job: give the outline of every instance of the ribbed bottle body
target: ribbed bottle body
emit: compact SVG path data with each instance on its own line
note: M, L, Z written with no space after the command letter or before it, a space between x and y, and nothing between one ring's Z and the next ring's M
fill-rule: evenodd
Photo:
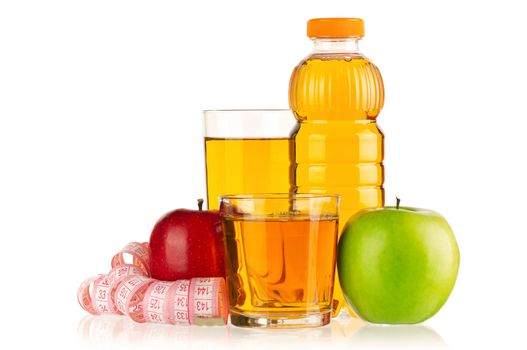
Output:
M294 70L290 81L289 98L290 106L299 122L299 126L292 136L294 141L293 145L291 169L293 191L301 193L329 193L341 195L339 233L353 214L363 208L380 207L384 205L383 135L375 120L383 106L384 100L384 91L382 78L377 67L366 58L358 53L315 53L304 60ZM345 303L337 278L335 282L334 301L334 315L338 315L340 309Z

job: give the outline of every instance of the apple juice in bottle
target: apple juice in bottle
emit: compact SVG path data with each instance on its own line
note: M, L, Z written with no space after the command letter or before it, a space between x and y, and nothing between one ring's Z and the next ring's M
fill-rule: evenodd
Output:
M361 18L321 18L308 21L307 34L314 43L314 51L296 66L291 76L289 90L289 103L300 126L291 134L294 141L292 155L292 191L302 193L328 193L341 194L340 233L351 215L363 208L382 207L384 203L383 176L383 135L376 123L376 118L383 106L384 98L383 82L378 68L358 50L358 42L364 35L364 24ZM337 275L335 282L333 302L333 317L337 316L342 307L346 305Z

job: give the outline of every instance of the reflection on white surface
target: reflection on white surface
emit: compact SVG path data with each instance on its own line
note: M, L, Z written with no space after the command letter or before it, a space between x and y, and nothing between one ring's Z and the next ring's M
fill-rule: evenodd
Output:
M398 348L403 349L445 349L449 348L439 334L430 327L422 325L381 325L367 324L355 333L350 340L350 344L355 348L388 349Z
M251 329L235 327L231 325L227 327L221 326L206 327L192 326L177 326L146 323L139 324L124 316L94 316L90 315L85 317L79 322L78 329L79 336L86 344L94 347L119 344L127 346L131 345L160 346L171 345L212 343L216 347L241 345L259 348L263 346L268 347L294 345L325 345L330 344L356 348L424 348L447 348L446 344L436 332L429 327L420 325L414 326L381 326L368 324L360 320L345 316L333 319L329 326L315 328L293 329Z
M144 323L138 323L133 321L127 317L114 315L100 316L89 315L85 317L79 322L78 329L78 333L81 339L86 343L94 346L118 344L125 345L158 345L180 344L185 342L212 341L217 344L228 340L228 327L222 326L201 327L197 326L177 326L164 324Z

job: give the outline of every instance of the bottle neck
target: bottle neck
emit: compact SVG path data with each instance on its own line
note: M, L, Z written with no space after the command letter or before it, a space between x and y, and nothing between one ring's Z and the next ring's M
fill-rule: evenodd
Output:
M314 53L359 53L359 46L358 46L360 38L356 37L349 37L347 38L313 38L312 40L314 45L313 50Z

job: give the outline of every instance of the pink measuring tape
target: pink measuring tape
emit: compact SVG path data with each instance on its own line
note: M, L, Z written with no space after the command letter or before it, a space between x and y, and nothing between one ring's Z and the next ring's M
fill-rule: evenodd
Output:
M183 325L195 324L200 325L210 325L227 324L228 310L225 282L222 277L206 278L194 278L189 280L163 281L156 280L149 277L149 258L148 243L133 242L128 244L118 253L113 257L111 262L112 268L107 275L100 275L86 279L79 287L77 297L80 305L88 312L95 315L106 314L115 314L126 315L137 322L165 323ZM132 259L132 264L125 263L125 255L130 255Z

